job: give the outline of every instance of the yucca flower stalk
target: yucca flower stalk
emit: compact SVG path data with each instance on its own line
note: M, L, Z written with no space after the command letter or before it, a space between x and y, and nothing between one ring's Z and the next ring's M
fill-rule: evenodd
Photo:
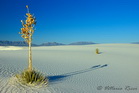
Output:
M31 48L32 42L32 38L34 31L34 27L36 24L36 20L34 16L29 12L29 8L28 5L26 6L27 10L26 17L27 15L26 20L21 20L21 21L23 28L22 26L20 34L22 34L21 37L24 38L27 43L29 48L29 52L27 53L29 53L28 57L29 55L28 60L28 71L32 71L32 52Z

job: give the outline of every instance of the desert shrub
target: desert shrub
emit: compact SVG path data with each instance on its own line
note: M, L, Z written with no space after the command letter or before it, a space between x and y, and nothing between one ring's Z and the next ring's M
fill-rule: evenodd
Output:
M96 52L96 54L99 54L99 49L97 47Z
M16 76L19 82L25 85L28 85L33 86L45 84L46 86L48 84L48 80L43 74L38 71L32 70L33 71L24 70L21 74L17 74Z

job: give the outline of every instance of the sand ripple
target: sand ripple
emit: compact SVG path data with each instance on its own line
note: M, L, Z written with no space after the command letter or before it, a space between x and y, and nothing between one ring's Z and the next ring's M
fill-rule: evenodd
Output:
M1 65L0 68L0 93L51 93L47 88L46 86L37 86L31 87L20 84L15 76L15 75L18 71L20 69L16 69L4 66Z

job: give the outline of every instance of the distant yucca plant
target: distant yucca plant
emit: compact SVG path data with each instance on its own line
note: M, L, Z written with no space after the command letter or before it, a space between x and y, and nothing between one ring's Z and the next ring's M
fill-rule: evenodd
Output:
M17 74L16 76L17 78L20 82L21 83L24 85L27 85L32 86L45 84L46 86L48 83L48 79L41 73L37 71L33 70L32 71L24 70L21 74Z
M99 49L97 47L96 52L96 54L99 54Z

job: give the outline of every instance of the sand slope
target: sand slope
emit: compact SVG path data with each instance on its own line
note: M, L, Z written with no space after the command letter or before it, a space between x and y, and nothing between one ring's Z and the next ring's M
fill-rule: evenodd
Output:
M97 45L69 46L60 46L38 47L33 47L33 66L37 69L44 73L49 79L49 83L48 87L37 88L35 87L27 87L19 84L14 76L17 73L23 70L27 65L28 52L26 48L19 50L19 48L17 47L12 49L5 49L9 51L3 51L5 47L1 48L0 46L0 93L139 93L139 72L138 74L139 66L139 45L137 44L95 44ZM101 52L99 55L95 54L95 48L99 48ZM10 51L12 50L17 50L15 51Z

